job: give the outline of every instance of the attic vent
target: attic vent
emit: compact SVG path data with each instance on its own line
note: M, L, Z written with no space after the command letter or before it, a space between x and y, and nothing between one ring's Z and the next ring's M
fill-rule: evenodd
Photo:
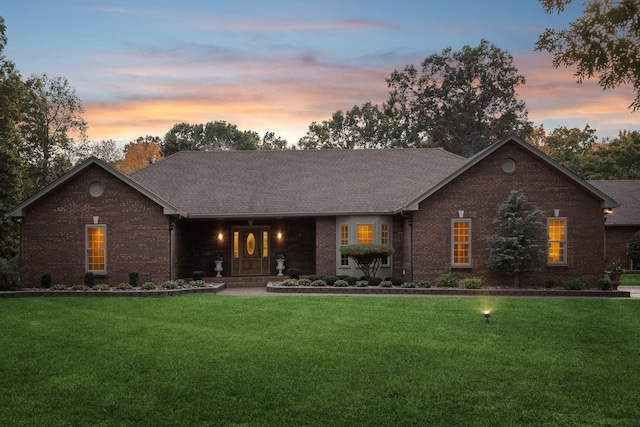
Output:
M89 194L93 197L100 197L104 192L104 186L102 183L98 182L94 182L90 184L89 189Z
M516 167L516 164L514 160L510 158L506 158L502 163L502 170L507 173L511 173L515 171Z

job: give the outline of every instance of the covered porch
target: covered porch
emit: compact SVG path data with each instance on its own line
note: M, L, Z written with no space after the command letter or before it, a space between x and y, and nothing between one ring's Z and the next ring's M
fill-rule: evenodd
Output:
M287 268L299 268L302 274L313 274L317 271L316 258L316 218L256 218L254 219L182 219L175 222L172 232L171 258L172 262L172 278L191 277L194 271L202 271L205 277L216 277L215 260L222 259L222 276L227 278L238 277L268 277L277 275L276 256L281 255L285 257L285 276ZM261 279L265 286L267 281ZM232 281L238 283L243 281Z

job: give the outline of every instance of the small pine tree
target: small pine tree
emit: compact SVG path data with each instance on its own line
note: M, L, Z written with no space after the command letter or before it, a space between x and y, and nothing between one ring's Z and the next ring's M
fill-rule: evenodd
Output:
M634 234L629 241L627 245L627 253L630 258L636 263L640 263L640 231Z
M499 208L496 216L493 221L498 227L497 233L486 240L490 250L489 261L489 269L502 270L514 275L514 284L517 288L519 282L519 278L522 273L536 271L546 256L546 243L545 226L540 220L541 212L537 206L526 199L522 190L512 190L508 198Z

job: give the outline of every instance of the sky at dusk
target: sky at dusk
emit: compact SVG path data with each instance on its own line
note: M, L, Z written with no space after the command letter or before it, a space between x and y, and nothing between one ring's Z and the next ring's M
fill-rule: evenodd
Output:
M163 136L175 123L203 123L222 120L263 135L269 130L295 144L307 132L309 124L330 119L333 112L369 102L381 104L389 96L385 77L409 64L419 67L423 59L450 46L456 52L466 45L476 47L483 38L512 55L519 72L528 82L518 89L518 97L526 102L530 120L550 131L559 126L596 128L599 139L616 136L620 130L640 130L639 114L627 109L633 98L630 86L602 92L596 80L577 85L571 69L554 69L549 54L534 51L534 43L546 27L563 28L582 13L582 1L578 0L561 15L546 15L538 0L460 0L434 1L398 0L336 1L184 0L0 0L0 15L5 19L8 41L4 56L15 63L24 78L36 73L66 77L84 106L90 141L112 139L124 144L144 135Z

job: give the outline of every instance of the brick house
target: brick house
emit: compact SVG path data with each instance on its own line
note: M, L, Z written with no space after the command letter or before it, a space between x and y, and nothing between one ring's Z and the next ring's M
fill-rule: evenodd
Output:
M640 231L640 180L594 180L588 182L595 187L614 198L621 206L607 211L605 226L605 258L610 261L620 261L625 269L636 270L640 270L640 263L634 263L628 256L626 250L627 244L633 235Z
M92 157L8 213L21 222L21 262L27 269L26 285L37 286L42 274L51 273L53 283L78 284L87 270L111 285L128 281L128 272L139 271L141 281L161 282L170 278L190 277L195 269L213 277L213 259L223 257L223 276L275 276L275 254L284 254L287 267L299 268L303 274L362 275L351 260L340 255L340 245L358 243L379 243L392 245L397 251L379 271L379 277L398 276L410 281L433 280L449 270L461 277L484 276L493 285L510 285L513 279L489 270L486 238L497 230L492 218L513 189L519 189L544 212L549 227L549 258L538 273L521 278L521 285L539 285L548 279L561 280L578 276L601 278L604 265L604 211L619 206L614 199L561 166L517 137L505 137L468 160L440 149L199 152L181 152L127 176Z

